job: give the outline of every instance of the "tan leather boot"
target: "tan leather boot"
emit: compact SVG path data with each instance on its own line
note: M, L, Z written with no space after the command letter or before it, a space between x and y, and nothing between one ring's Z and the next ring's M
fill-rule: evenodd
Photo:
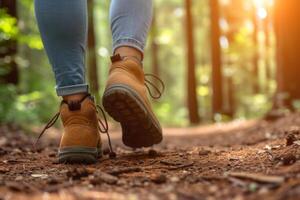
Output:
M115 120L121 123L122 131L122 137L124 144L133 148L148 147L161 142L162 140L162 129L159 122L152 111L150 103L147 96L147 89L145 85L145 78L143 70L140 63L136 59L129 57L122 58L118 53L117 55L113 56L106 87L102 101L104 108Z
M101 140L99 131L98 126L97 110L93 99L89 94L80 101L75 101L67 102L63 101L60 108L60 113L62 122L64 127L64 132L60 144L58 155L60 163L93 163L97 161L97 158L101 156Z

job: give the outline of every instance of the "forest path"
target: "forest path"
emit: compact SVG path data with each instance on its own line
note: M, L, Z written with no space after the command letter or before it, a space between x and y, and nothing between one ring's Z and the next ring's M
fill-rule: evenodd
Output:
M32 148L33 138L25 135L21 131L5 126L0 126L0 199L104 199L253 199L297 199L300 195L300 163L299 159L300 151L300 114L293 114L273 122L259 121L232 122L227 124L212 125L197 127L177 129L169 128L165 129L165 137L164 142L153 149L141 149L134 151L121 145L118 129L112 131L113 144L117 154L117 159L109 159L106 154L103 159L95 164L86 166L80 165L63 165L57 164L56 155L58 139L55 131L51 131L42 140L37 153Z

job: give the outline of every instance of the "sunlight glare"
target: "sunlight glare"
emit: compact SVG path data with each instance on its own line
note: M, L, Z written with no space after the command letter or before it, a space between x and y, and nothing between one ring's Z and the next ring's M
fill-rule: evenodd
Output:
M253 0L254 5L257 7L262 7L264 4L265 0Z
M228 37L222 36L221 35L219 42L220 42L220 46L224 49L228 49L229 47L229 42L227 38Z
M257 16L261 19L265 19L268 15L268 14L265 8L263 7L259 7L261 8L258 8L257 12Z

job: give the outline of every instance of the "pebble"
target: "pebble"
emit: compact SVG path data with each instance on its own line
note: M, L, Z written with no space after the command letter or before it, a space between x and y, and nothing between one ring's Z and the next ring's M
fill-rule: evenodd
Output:
M66 174L68 176L66 177L73 178L75 180L81 179L83 177L87 177L89 174L88 170L85 168L73 168L75 169L68 170Z
M198 153L200 156L209 155L207 154L211 153L211 151L203 149L202 149L201 150L200 149Z
M151 157L155 157L159 156L158 152L156 150L152 149L151 148L148 152L148 156Z
M288 154L286 155L285 155L281 158L283 165L290 165L294 164L297 160L298 159L294 156L296 155Z
M288 134L286 138L286 146L288 146L293 145L294 141L296 141L297 140L294 134Z
M162 174L158 174L160 175L156 175L151 179L152 181L153 182L157 184L162 184L167 182L167 178L166 175Z
M17 176L15 179L15 181L19 181L23 180L23 176Z

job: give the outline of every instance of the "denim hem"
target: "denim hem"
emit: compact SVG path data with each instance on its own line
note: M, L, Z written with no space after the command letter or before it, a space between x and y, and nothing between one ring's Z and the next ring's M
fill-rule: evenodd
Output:
M131 38L123 38L119 39L117 41L113 42L113 54L117 48L123 46L127 46L132 47L136 49L142 53L143 55L144 51L144 45L140 42L135 39Z
M66 86L60 87L56 87L56 91L58 96L63 96L75 94L81 93L85 93L89 92L88 85L86 84L78 84L76 85Z

